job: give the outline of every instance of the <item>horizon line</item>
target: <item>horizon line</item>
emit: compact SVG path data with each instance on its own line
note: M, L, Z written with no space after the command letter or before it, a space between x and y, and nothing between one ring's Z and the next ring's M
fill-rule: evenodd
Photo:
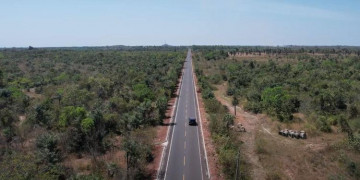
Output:
M33 47L34 49L39 48L88 48L109 47L114 47L118 46L129 47L180 47L199 46L222 46L227 47L225 46L232 47L230 46L237 47L292 47L290 46L297 47L360 47L360 45L338 45L340 44L334 45L298 45L294 44L282 45L238 45L216 44L203 44L183 45L179 45L163 44L161 45L87 45L81 46L83 45L65 46L31 46L33 45L25 46L8 46L0 47L0 49L24 49L26 48Z

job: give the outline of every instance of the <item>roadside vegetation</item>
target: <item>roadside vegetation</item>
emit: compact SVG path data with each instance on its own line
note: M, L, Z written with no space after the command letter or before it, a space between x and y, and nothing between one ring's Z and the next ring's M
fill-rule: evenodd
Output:
M243 134L234 134L227 125L229 121L224 117L228 113L227 109L215 99L214 91L218 91L216 87L226 87L221 97L215 97L224 99L233 105L237 104L245 110L254 114L266 114L269 121L259 121L262 128L256 130L264 131L264 126L269 125L269 133L258 133L254 132L255 140L255 153L259 155L260 162L267 171L267 179L281 179L301 177L296 175L313 168L319 168L318 172L308 173L316 176L324 171L320 170L326 166L327 170L339 169L329 174L320 174L329 179L360 179L360 160L358 155L360 151L360 107L359 103L360 77L360 48L354 47L258 47L196 46L194 56L197 74L202 87L202 93L209 118L210 124L218 123L211 127L212 137L216 145L219 156L219 161L222 165L225 173L230 180L234 178L235 153L232 153L232 163L225 163L226 159L222 154L233 149L241 150L242 146L225 145L219 141L220 137L226 137L232 139L226 142L233 144L240 144ZM272 131L275 135L282 128L298 128L295 130L305 130L309 136L309 140L294 142L283 138L268 136ZM308 145L319 138L327 142L321 150L304 155L305 162L301 161L292 151L298 151ZM291 168L290 159L299 165L297 170L294 166L296 173L285 172L283 168L287 166ZM313 157L311 153L320 155L322 159L314 159L309 163ZM286 161L280 160L282 155L279 151L284 155L289 156ZM306 167L300 163L308 163ZM278 144L283 141L288 144ZM277 148L273 146L284 146Z
M138 179L147 179L146 164L153 160L152 150L153 146L152 141L155 134L153 127L162 124L167 107L167 103L175 90L178 78L181 72L186 53L185 48L169 47L120 47L79 48L13 49L0 49L0 169L0 179L109 179L113 178Z
M223 168L222 171L226 175L225 179L234 179L238 178L243 179L249 179L248 167L242 156L240 154L242 141L237 137L237 133L231 130L230 128L234 123L234 116L230 114L228 108L220 103L215 97L213 92L213 88L209 82L209 79L203 74L202 70L198 68L198 64L199 59L194 59L195 67L195 73L197 77L202 97L208 116L207 118L210 122L209 126L212 138L214 142L219 162Z

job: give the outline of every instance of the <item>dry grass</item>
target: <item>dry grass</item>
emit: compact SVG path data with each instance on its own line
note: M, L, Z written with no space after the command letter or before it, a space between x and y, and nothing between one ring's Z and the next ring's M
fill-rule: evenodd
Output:
M347 150L343 140L346 139L346 134L340 132L333 126L333 133L321 133L314 129L312 124L308 122L304 115L299 113L294 115L296 120L292 123L282 123L272 120L264 114L256 115L245 111L239 106L237 112L236 123L240 122L244 125L248 132L244 134L238 134L244 143L243 148L245 155L252 168L252 178L255 179L352 179L356 177L349 175L348 170L349 162L360 162L360 156L351 150ZM278 130L285 128L299 130L307 129L309 138L305 140L289 138L278 135ZM217 90L215 94L218 100L229 107L230 112L234 113L231 107L231 99L225 96L226 84L216 86Z

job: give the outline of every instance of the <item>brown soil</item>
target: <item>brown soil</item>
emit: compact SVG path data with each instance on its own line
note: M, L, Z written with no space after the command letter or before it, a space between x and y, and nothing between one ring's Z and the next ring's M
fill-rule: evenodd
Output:
M219 180L224 179L224 175L221 171L221 165L219 164L217 155L215 149L215 147L211 138L211 134L209 128L209 122L207 119L205 108L202 98L201 93L197 91L197 94L199 102L199 107L201 119L203 121L201 121L203 129L203 135L205 143L206 153L207 151L207 157L209 168L211 179L215 180ZM199 89L196 76L194 74L194 80L198 89Z
M235 124L240 123L246 128L246 132L241 134L241 139L244 143L243 147L244 153L249 162L252 166L252 170L251 175L254 179L265 179L265 172L263 167L259 160L259 158L256 154L255 145L255 133L260 130L261 130L260 125L264 122L263 117L254 115L246 112L241 108L237 107L236 117ZM215 95L218 101L227 106L230 111L230 113L234 114L234 109L230 102L232 101L229 98L224 96L224 92L226 92L226 85L221 85L216 87L219 89L215 91Z

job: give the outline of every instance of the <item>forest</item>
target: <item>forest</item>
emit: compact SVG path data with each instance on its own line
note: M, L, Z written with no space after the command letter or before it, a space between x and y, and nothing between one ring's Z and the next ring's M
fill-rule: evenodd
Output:
M335 46L324 47L298 46L273 47L259 46L194 46L194 56L197 74L202 90L202 94L209 118L212 135L223 170L228 179L234 179L236 170L236 159L239 152L247 148L244 144L244 137L249 136L235 133L229 127L235 124L234 115L229 113L229 108L219 102L219 99L223 99L233 106L240 106L244 111L251 112L253 117L269 118L269 121L262 121L263 125L256 126L260 131L264 129L264 124L269 124L268 133L276 132L283 128L300 128L310 134L309 143L321 138L336 137L333 141L327 142L324 155L324 159L337 153L342 153L346 160L338 160L337 169L346 166L345 170L325 178L330 179L355 179L360 177L360 163L358 154L360 150L360 97L359 93L360 87L360 48ZM256 144L257 153L260 159L260 164L267 166L267 179L281 179L286 176L280 166L274 166L275 161L286 166L290 165L276 157L283 148L288 148L289 144L278 144L278 147L274 147L278 140L263 134L254 132L253 136ZM244 153L238 170L243 172L239 178L243 179L252 179L251 170L248 159ZM291 142L294 146L303 148L307 142ZM294 171L300 175L302 166L298 165ZM219 88L225 88L224 92L216 97L215 93L221 91ZM248 116L241 113L241 117ZM320 165L314 165L317 169ZM334 162L334 157L330 161Z
M168 100L173 96L186 54L186 49L177 47L138 47L115 46L111 47L55 48L10 48L0 49L0 179L104 179L124 177L128 179L145 179L149 177L145 169L146 164L153 160L152 150L153 146L151 139L154 135L153 127L161 125L164 118ZM109 151L124 152L118 157L126 160L122 163L103 160ZM74 169L74 159L87 158L91 163Z

